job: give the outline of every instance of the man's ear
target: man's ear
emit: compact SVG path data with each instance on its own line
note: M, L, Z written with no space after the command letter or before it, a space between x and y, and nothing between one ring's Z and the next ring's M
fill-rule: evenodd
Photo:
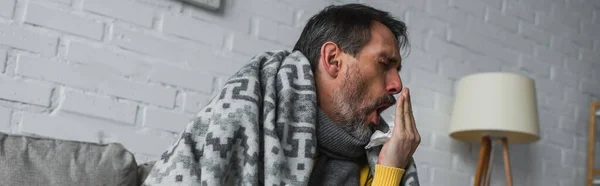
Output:
M338 45L332 42L327 42L322 45L320 53L320 64L323 68L323 69L330 77L335 78L337 77L341 69L341 60L339 60L341 56L341 51L338 46Z

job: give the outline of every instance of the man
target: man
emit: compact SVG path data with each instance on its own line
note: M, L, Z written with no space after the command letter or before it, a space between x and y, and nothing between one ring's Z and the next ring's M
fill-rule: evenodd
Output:
M403 22L395 20L385 12L360 4L327 7L309 20L292 52L283 50L266 52L253 57L250 62L227 81L223 88L184 130L177 141L157 161L144 185L419 185L412 155L421 141L412 112L408 88L403 88L399 73L401 66L400 48L408 46L406 27ZM382 146L365 148L370 141L374 130L392 133ZM381 112L391 106L395 106L394 126L390 128L379 116ZM394 96L399 93L397 101Z

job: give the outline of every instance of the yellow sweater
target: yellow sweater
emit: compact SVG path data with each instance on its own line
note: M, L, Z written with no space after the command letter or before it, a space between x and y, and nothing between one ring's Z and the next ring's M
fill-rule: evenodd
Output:
M399 168L383 166L383 165L376 164L375 171L376 175L373 177L370 173L368 164L361 169L360 177L359 181L361 186L378 186L389 185L398 186L405 171L405 170Z

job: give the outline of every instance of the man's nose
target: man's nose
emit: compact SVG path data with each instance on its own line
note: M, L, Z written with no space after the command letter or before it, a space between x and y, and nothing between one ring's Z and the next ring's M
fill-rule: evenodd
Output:
M387 85L386 83L386 88L389 94L394 95L400 93L400 92L402 88L402 82L399 73L393 73L392 75L388 76Z

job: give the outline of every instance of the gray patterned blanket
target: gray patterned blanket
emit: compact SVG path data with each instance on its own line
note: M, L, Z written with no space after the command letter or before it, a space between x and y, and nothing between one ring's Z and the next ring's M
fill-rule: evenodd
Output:
M155 164L143 185L286 185L307 185L312 169L316 151L316 135L315 130L317 109L314 79L309 62L301 53L281 50L262 53L252 58L250 62L229 79L222 88L186 127L180 134L178 140L169 147ZM417 185L416 168L412 162L403 177L402 185ZM371 168L377 159L378 150L372 150L368 153Z

